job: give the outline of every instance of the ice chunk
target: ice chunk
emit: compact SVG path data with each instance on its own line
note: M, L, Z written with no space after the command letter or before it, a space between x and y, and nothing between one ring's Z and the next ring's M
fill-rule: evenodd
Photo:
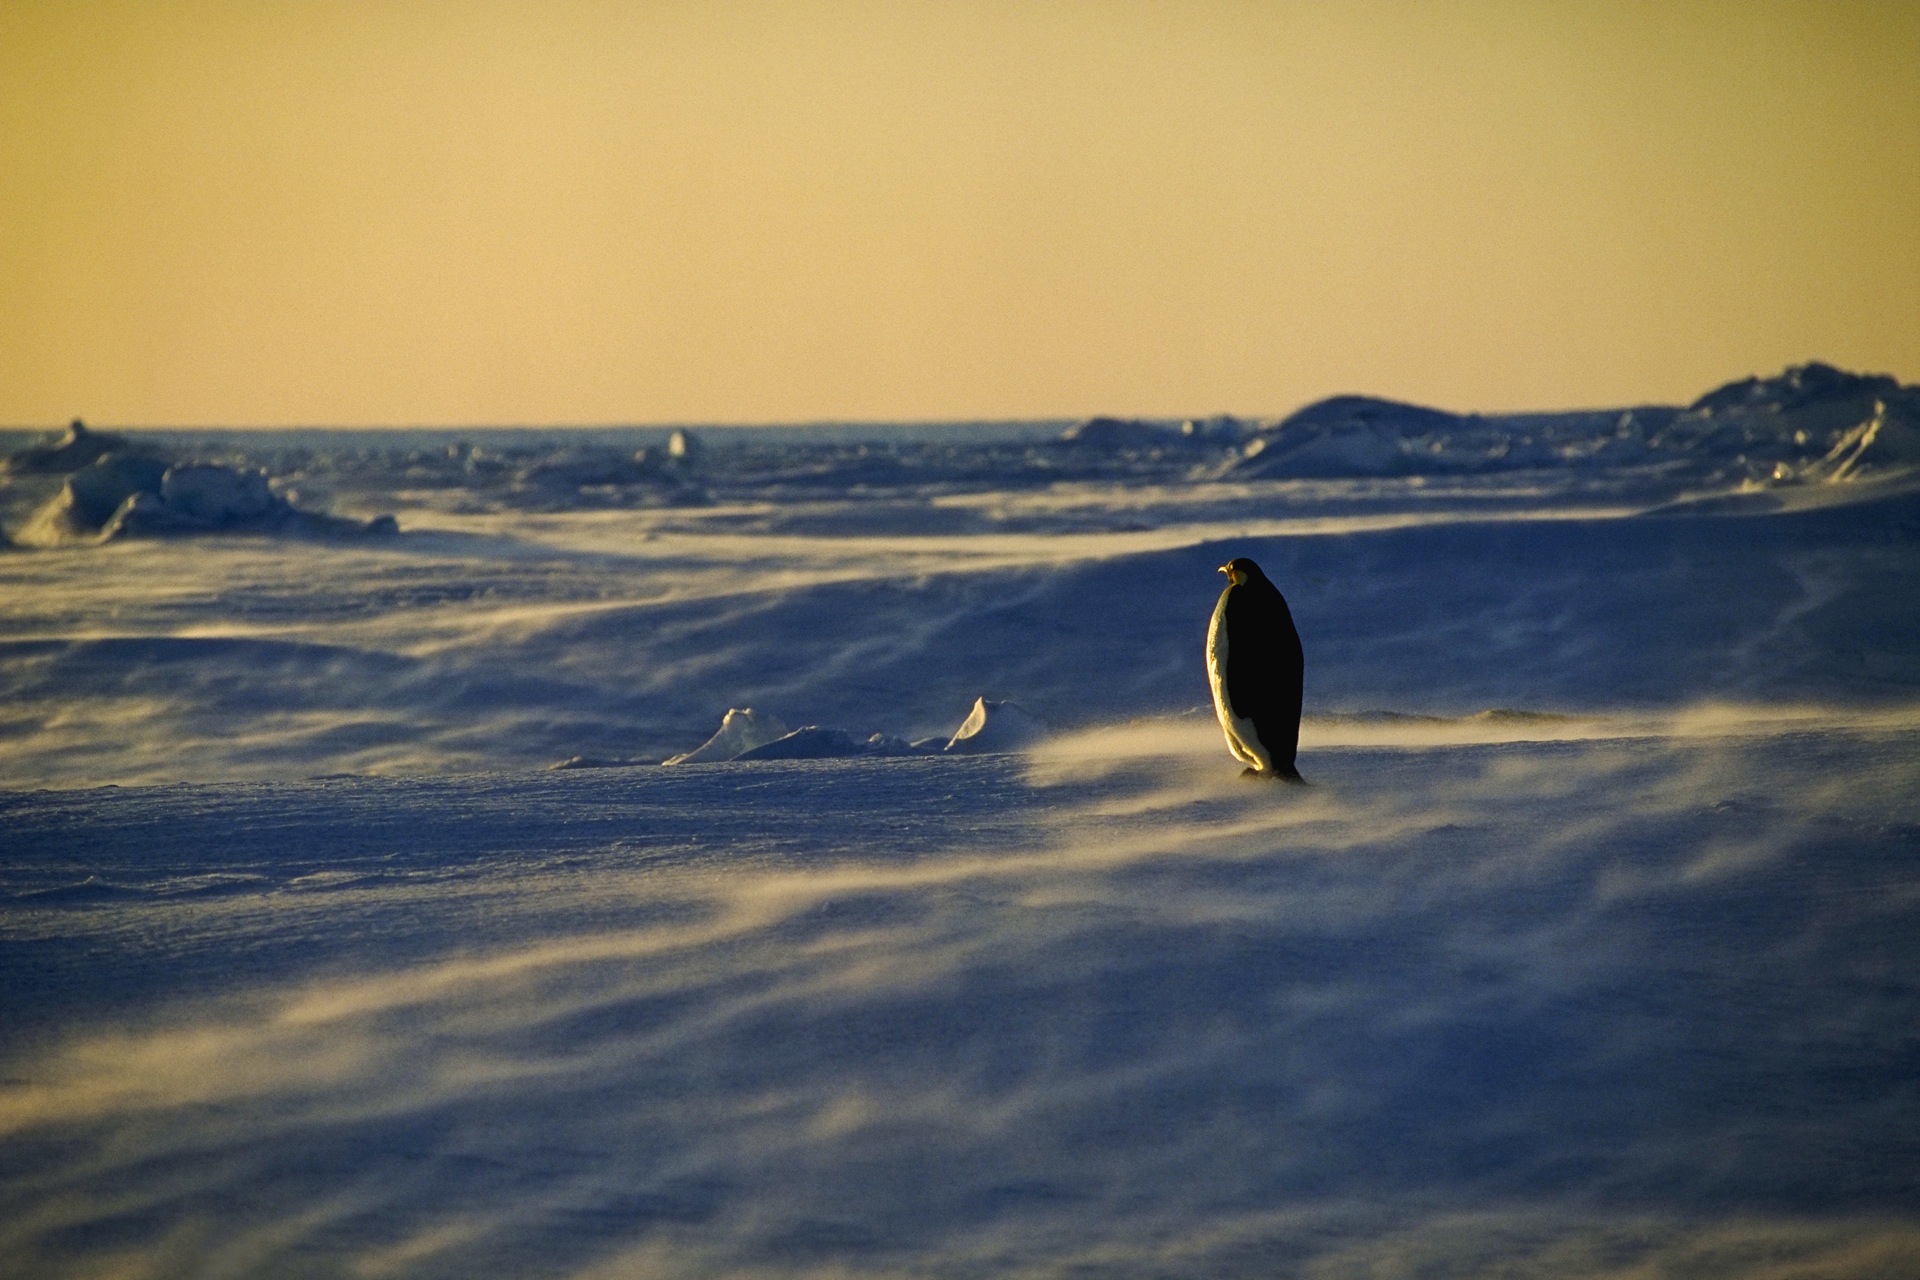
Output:
M239 469L207 464L176 464L165 471L160 494L173 514L218 525L257 519L275 509L276 501L263 470Z
M1804 467L1796 474L1783 465L1776 466L1775 476L1834 484L1858 478L1862 472L1877 468L1906 467L1920 464L1920 430L1898 416L1890 415L1887 401L1875 401L1872 417L1842 435L1823 458Z
M1182 438L1177 429L1162 424L1139 420L1129 420L1100 416L1070 426L1060 436L1061 441L1109 451L1144 450L1181 442Z
M1010 701L992 701L980 696L967 717L944 748L949 753L1000 753L1020 751L1038 741L1046 733L1046 726L1019 705Z
M70 474L60 489L22 533L22 541L31 545L53 546L72 541L97 539L125 503L139 495L157 496L167 464L151 457L130 453L108 453Z
M132 449L106 453L69 475L61 488L20 532L21 543L38 546L104 542L122 536L163 536L232 532L317 536L396 533L398 525L390 515L367 521L299 511L272 490L264 470L202 463L173 463L153 452Z
M65 435L53 442L31 446L0 460L0 473L25 474L39 473L46 474L72 473L90 465L107 453L127 448L128 442L122 436L89 430L81 419L74 419Z
M644 465L643 451L632 456L609 448L576 447L560 449L535 459L516 471L515 482L520 485L543 486L557 489L636 484L648 479L650 473Z
M876 732L867 739L862 749L863 755L891 756L927 753L928 750L897 736ZM937 742L931 750L939 750Z
M1897 379L1887 374L1853 374L1819 361L1788 367L1781 374L1768 378L1750 377L1725 384L1694 401L1689 411L1711 415L1732 410L1752 410L1790 412L1837 400L1861 400L1897 394L1902 388Z
M1244 440L1255 427L1233 415L1220 414L1205 418L1188 419L1179 426L1181 437L1189 441L1222 443L1232 445Z
M548 771L564 771L598 769L630 768L652 765L652 760L632 757L600 757L581 755L575 755L548 766Z
M1373 424L1364 424L1342 432L1324 435L1284 452L1270 447L1248 454L1247 463L1237 471L1266 477L1313 478L1393 474L1410 469L1402 437L1387 428Z
M171 509L157 492L144 491L135 493L126 499L101 529L101 540L122 536L154 536L182 532L196 532L205 530L204 522L187 520Z
M787 736L788 729L777 717L747 708L729 708L718 731L697 749L665 759L664 765L713 762L733 759L745 752Z
M90 465L74 472L65 483L71 497L74 516L95 529L106 524L125 501L138 493L157 494L161 490L167 465L163 460L137 454L107 453Z

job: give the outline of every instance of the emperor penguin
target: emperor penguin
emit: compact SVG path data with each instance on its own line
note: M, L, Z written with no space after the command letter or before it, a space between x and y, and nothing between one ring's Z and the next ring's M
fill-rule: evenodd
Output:
M1213 613L1207 641L1207 667L1214 705L1231 753L1248 766L1244 775L1298 783L1303 781L1295 766L1302 703L1304 660L1301 642L1285 598L1253 560L1241 556L1218 568L1229 578Z

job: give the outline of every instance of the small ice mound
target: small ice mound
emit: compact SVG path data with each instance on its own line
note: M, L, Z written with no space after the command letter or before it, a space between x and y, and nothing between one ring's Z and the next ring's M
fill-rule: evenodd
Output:
M1856 401L1898 393L1903 389L1897 379L1887 374L1854 374L1817 360L1789 367L1771 378L1751 377L1728 383L1694 400L1688 411L1715 413L1744 410L1774 413L1792 412L1837 401Z
M271 488L265 471L200 463L175 463L143 451L106 452L68 476L59 493L45 504L18 536L22 544L45 547L103 543L122 536L153 537L220 532L307 535L391 534L398 528L390 515L367 521L297 510Z
M1013 701L992 701L979 696L965 720L945 746L945 752L981 754L1019 752L1037 742L1046 734L1046 725Z
M1234 471L1236 475L1260 478L1329 478L1399 474L1415 468L1402 438L1385 426L1364 422L1345 430L1324 434L1292 447L1259 437L1248 445Z
M692 433L683 429L677 429L672 432L667 445L668 456L673 462L683 465L692 465L699 461L703 451L699 438Z
M919 753L903 739L882 733L875 733L865 739L841 729L806 726L776 740L742 753L733 759L740 761L801 760L885 756L901 756Z
M64 436L53 442L37 444L0 459L0 474L69 474L90 465L106 453L128 448L128 442L118 435L92 431L79 419L74 419Z
M160 489L161 499L171 512L190 519L220 525L256 520L274 511L277 501L264 472L256 469L244 470L208 464L177 464L165 470Z
M1061 441L1111 452L1146 450L1182 442L1184 438L1178 428L1154 422L1098 416L1070 426L1060 435Z
M651 760L634 757L598 757L582 755L575 755L547 766L548 771L567 771L640 767L653 765Z
M665 759L664 765L717 762L733 759L748 751L786 737L790 731L777 717L748 708L730 708L725 714L719 730L697 749Z
M168 465L166 461L146 454L107 452L71 472L58 493L44 505L20 535L20 541L28 545L55 546L70 542L99 540L123 507L142 494L157 500Z
M1483 724L1508 725L1526 725L1530 724L1547 725L1574 722L1578 717L1560 713L1542 712L1505 707L1484 709L1467 718L1472 721Z
M774 741L741 753L734 758L741 761L815 759L836 758L864 754L864 742L845 730L812 726L805 726Z
M1910 468L1920 464L1920 428L1896 413L1890 414L1887 401L1877 400L1868 419L1842 434L1825 456L1795 472L1783 465L1775 468L1775 479L1790 478L1813 483L1839 484L1860 478L1871 471Z

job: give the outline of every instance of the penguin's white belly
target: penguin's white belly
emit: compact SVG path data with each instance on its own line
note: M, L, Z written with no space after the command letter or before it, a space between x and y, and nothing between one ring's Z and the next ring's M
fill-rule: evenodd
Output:
M1231 752L1238 759L1263 773L1272 769L1271 753L1260 743L1252 722L1233 713L1226 692L1229 645L1225 623L1226 593L1223 592L1212 618L1208 635L1207 664L1209 681L1216 713Z

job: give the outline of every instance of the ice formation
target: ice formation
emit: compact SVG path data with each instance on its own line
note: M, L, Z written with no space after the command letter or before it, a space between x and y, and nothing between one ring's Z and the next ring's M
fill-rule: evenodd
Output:
M704 743L691 751L672 756L661 762L667 766L732 760L745 752L785 737L789 731L777 717L748 708L731 708L725 713L720 728Z
M1149 450L1183 443L1186 433L1162 423L1099 416L1075 424L1062 432L1061 440L1090 448L1109 450Z
M91 433L77 420L63 441L22 451L7 459L9 474L67 474L61 489L39 508L18 535L19 543L41 547L106 541L123 536L161 536L217 532L324 534L391 533L398 529L391 515L364 521L299 510L272 489L267 473L259 467L172 461L154 450L126 445L122 438Z
M675 464L692 465L700 459L702 449L699 438L692 433L683 429L676 429L669 438L667 446L667 455Z
M1920 425L1920 393L1885 375L1851 374L1814 361L1769 378L1746 378L1718 388L1687 406L1644 406L1615 410L1493 415L1459 414L1364 396L1337 396L1309 405L1252 438L1224 473L1238 480L1473 474L1516 470L1681 467L1696 471L1698 481L1734 480L1757 483L1857 479L1869 472L1914 465L1920 453L1903 445Z
M1020 752L1038 741L1046 732L1046 726L1015 702L1007 701L990 701L983 696L976 699L969 714L945 746L947 752L973 754Z
M22 475L39 474L67 474L89 465L106 453L127 449L128 443L122 436L90 430L81 419L74 419L63 436L53 442L29 446L0 460L0 474Z
M1250 553L1285 581L1309 648L1309 711L1459 715L1494 704L1578 713L1683 697L1869 699L1908 678L1914 563L1906 554L1917 393L1884 380L1806 366L1659 410L1473 418L1350 398L1294 425L1401 441L1443 460L1473 439L1502 460L1572 457L1533 468L1302 480L1241 475L1236 461L1255 440L1284 453L1290 432L1251 420L1196 422L1193 444L1141 454L1057 440L1066 423L701 431L703 508L683 505L666 482L599 483L626 473L671 476L666 430L118 433L37 446L25 432L2 438L26 460L0 477L0 528L18 542L32 513L59 497L52 540L98 541L108 524L138 532L261 507L260 471L287 504L367 512L399 507L418 537L349 550L293 538L200 538L191 549L134 544L84 561L7 551L0 703L16 714L0 763L22 783L155 781L293 770L433 772L731 759L803 725L851 731L838 749L864 751L874 728L916 739L918 750L981 750L996 734L954 736L980 692L1008 696L1055 731L1204 704L1200 635L1223 559ZM728 705L780 709L788 723L699 749ZM299 529L277 506L227 526L236 531ZM1826 635L1849 636L1848 661L1823 658ZM1676 527L1678 516L1738 516Z
M936 754L946 752L961 754L1009 753L1024 750L1045 735L1045 725L1016 703L979 697L958 729L948 738L935 737L913 741L878 731L865 737L840 728L809 725L790 731L774 716L747 708L732 708L725 715L720 729L700 748L665 759L664 765L734 761L798 760ZM608 762L583 756L571 758L555 768L595 767Z

